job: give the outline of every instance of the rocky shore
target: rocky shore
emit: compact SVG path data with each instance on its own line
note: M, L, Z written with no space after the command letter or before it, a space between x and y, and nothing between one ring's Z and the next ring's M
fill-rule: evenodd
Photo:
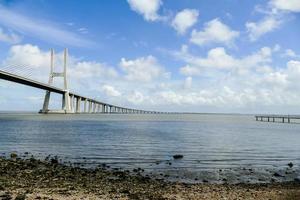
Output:
M32 158L21 159L16 155L12 154L10 158L0 158L0 200L4 200L15 199L19 200L26 199L125 199L196 199L205 199L209 200L214 199L235 200L239 199L274 200L300 200L300 181L296 180L292 182L282 183L258 184L214 184L206 183L190 184L175 182L167 182L161 179L155 179L148 176L141 175L138 169L133 173L116 169L108 169L104 166L100 166L95 169L86 169L68 166L59 163L57 159L53 158L49 158L43 161Z

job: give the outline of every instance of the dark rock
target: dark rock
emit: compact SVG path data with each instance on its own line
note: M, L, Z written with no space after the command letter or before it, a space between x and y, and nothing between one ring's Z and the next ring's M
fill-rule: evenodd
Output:
M24 194L20 194L22 195L17 195L15 199L16 200L25 200L26 199L26 195Z
M58 164L58 160L54 158L51 159L51 164Z
M183 155L177 154L172 156L174 157L172 158L177 159L182 159L183 157Z
M296 177L298 178L294 178L294 181L298 183L300 183L300 177Z
M291 168L293 167L293 163L291 162L287 164L289 165L288 166Z
M284 177L284 176L276 172L273 174L273 176L278 177Z
M204 179L203 178L203 183L208 183L208 180Z
M131 170L134 172L138 172L138 169L133 168L135 169Z
M17 158L18 155L17 154L13 152L13 153L10 154L10 157L13 159Z

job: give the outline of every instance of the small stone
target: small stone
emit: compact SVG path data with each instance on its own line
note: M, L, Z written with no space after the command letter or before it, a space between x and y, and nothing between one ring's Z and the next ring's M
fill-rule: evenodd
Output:
M138 172L138 169L135 169L134 167L133 172Z
M18 155L17 154L13 152L13 153L10 154L10 157L13 159L17 158Z
M17 195L15 199L16 200L25 200L26 199L26 195L24 194L20 194L22 195Z
M172 158L177 159L182 159L183 157L183 155L177 154L172 156L174 157Z
M50 160L51 164L58 164L58 159L56 158L51 158L51 162Z
M284 176L276 172L273 174L273 176L278 177L284 177Z
M291 162L287 164L289 165L288 166L291 168L293 167L293 163Z
M294 181L298 183L300 183L300 177L296 177L295 179L294 177Z

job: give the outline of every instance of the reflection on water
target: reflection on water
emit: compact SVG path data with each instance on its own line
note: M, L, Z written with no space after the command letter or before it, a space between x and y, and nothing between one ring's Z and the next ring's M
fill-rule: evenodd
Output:
M104 163L117 167L129 169L136 167L141 167L147 170L177 171L178 174L180 170L188 173L199 171L207 171L215 169L231 169L249 167L256 169L280 169L286 167L287 163L293 162L296 168L300 163L300 124L261 123L255 121L253 116L241 115L186 114L170 115L125 115L109 114L89 115L85 114L79 115L58 115L18 114L2 114L0 116L0 152L5 153L14 151L21 152L29 152L35 155L45 156L49 154L56 155L73 162L83 162L91 166ZM183 159L169 163L175 153L184 155Z

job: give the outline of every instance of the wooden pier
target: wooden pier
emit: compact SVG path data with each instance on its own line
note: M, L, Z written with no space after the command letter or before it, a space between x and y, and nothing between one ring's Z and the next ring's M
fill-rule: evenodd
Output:
M289 123L300 123L300 115L256 115L255 117L256 121L267 122L272 122Z

